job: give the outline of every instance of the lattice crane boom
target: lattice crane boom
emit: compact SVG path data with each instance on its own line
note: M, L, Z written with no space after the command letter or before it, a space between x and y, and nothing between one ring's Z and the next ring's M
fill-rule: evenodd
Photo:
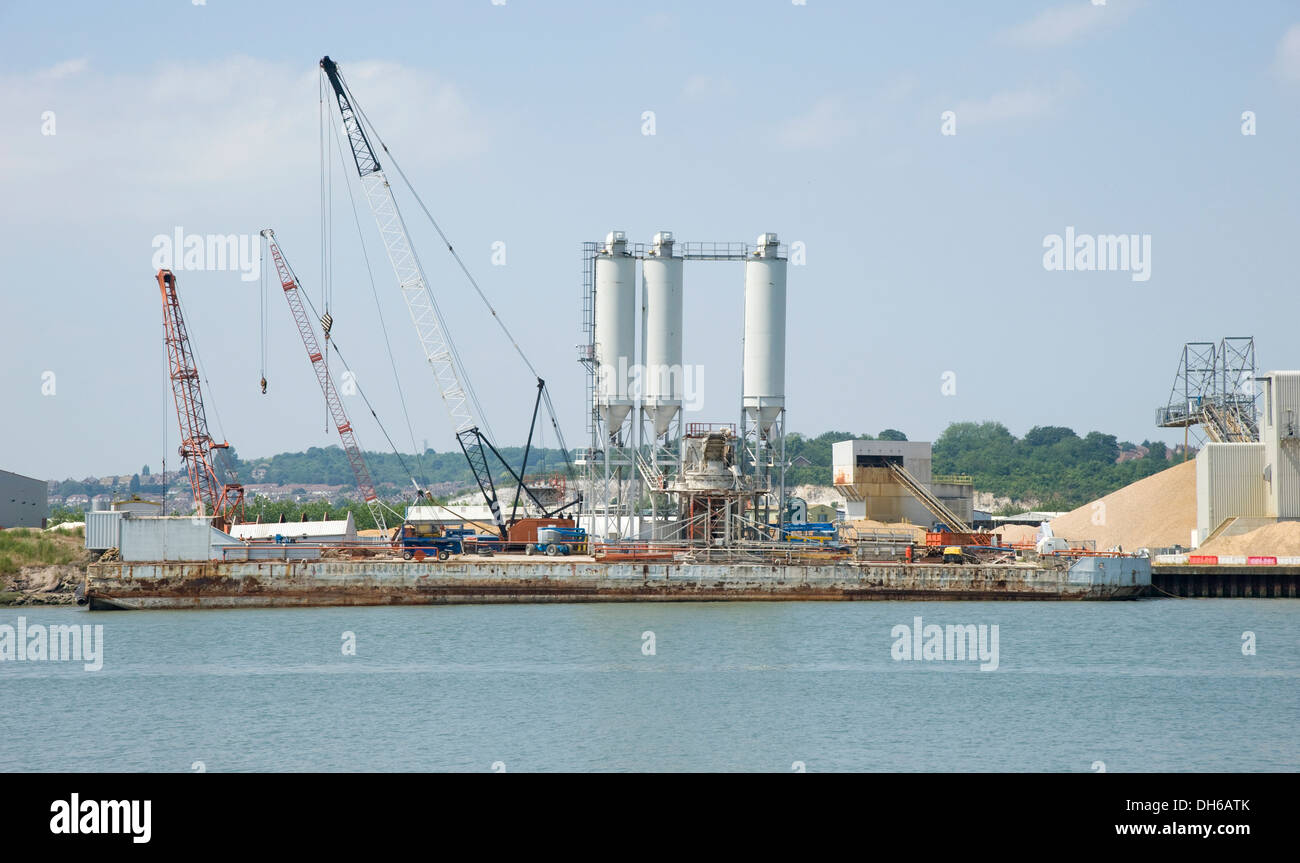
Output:
M229 449L229 442L216 442L209 433L200 384L200 376L190 343L179 300L174 273L168 270L158 270L157 279L163 305L163 318L170 377L176 407L181 438L179 452L188 472L195 509L198 514L214 517L214 525L225 531L243 514L244 490L233 476L221 477L216 470L216 451Z
M387 530L380 503L361 449L325 360L325 354L316 338L315 328L305 306L299 283L277 243L272 229L268 228L260 232L266 239L284 294L322 391L333 422L339 436L360 493L380 529Z
M506 537L507 531L487 457L492 448L481 430L455 358L455 351L440 312L428 287L421 264L410 242L407 230L391 188L362 125L360 116L334 62L325 56L320 65L333 89L367 202L377 222L381 237L426 359L433 374L442 400L449 413L455 433L502 538Z

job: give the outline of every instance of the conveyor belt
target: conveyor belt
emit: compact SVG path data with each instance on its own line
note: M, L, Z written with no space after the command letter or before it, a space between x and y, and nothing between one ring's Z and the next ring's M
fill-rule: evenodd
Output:
M970 533L974 530L965 523L923 484L914 477L900 464L891 462L888 466L900 483L912 493L933 514L948 527L950 531L962 533Z

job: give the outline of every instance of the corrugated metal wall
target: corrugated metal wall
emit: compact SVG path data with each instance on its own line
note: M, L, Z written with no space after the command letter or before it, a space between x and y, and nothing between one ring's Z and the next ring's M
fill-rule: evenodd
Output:
M102 551L120 546L120 525L124 513L112 511L86 511L85 516L85 548L89 550Z
M1196 457L1197 509L1197 526L1199 537L1202 541L1227 517L1263 517L1269 514L1268 490L1263 478L1266 459L1265 445L1261 443L1208 443Z
M1273 473L1277 480L1275 484L1275 514L1280 518L1300 518L1300 372L1274 373L1279 388L1278 408L1278 448Z
M1269 515L1281 518L1300 518L1300 371L1271 372L1261 379L1265 387L1263 405L1264 419L1262 437L1265 445L1269 479L1268 487Z

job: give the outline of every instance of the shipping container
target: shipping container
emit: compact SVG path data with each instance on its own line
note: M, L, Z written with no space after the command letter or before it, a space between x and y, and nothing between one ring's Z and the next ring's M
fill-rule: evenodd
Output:
M101 552L111 548L116 548L120 546L120 524L124 513L116 511L87 511L85 515L85 549Z
M977 546L982 547L1001 545L1001 534L971 533L944 531L926 532L926 539L925 543L927 547L956 546Z

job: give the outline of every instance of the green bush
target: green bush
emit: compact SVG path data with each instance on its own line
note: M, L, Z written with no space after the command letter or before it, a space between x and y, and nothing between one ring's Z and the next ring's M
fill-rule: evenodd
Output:
M81 556L78 544L71 541L71 537L63 541L45 534L41 531L29 529L11 529L0 531L0 574L13 574L19 572L23 566L42 565L61 565L75 562Z

